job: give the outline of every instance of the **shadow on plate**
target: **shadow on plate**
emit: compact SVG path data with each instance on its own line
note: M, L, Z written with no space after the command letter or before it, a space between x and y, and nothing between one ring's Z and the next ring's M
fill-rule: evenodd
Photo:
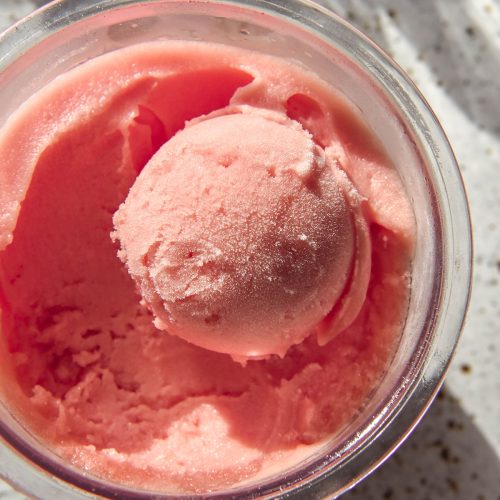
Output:
M429 410L415 430L405 442L380 468L349 492L342 496L342 500L418 499L425 500L446 499L463 500L500 500L500 460L492 447L470 417L462 409L459 402L445 387L441 391Z

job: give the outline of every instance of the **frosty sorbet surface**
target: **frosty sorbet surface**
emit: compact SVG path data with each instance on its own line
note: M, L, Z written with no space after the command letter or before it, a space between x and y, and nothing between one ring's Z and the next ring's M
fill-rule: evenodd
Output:
M285 60L219 45L183 42L155 42L128 47L88 62L49 83L13 114L0 133L0 280L2 389L9 406L55 451L90 472L131 485L173 492L208 492L276 472L306 456L356 414L387 368L402 330L409 293L410 266L414 243L414 218L397 172L369 129L347 101L318 77Z

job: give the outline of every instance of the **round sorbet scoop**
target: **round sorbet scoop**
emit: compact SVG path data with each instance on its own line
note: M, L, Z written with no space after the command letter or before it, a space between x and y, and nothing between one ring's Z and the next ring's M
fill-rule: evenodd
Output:
M121 244L120 257L126 265L140 292L155 314L157 327L198 346L244 358L280 355L315 331L325 333L325 319L336 309L349 309L348 318L359 310L364 299L363 291L354 302L345 297L357 272L360 249L360 228L367 229L359 220L359 197L344 173L332 162L326 161L324 152L298 123L276 113L245 108L234 109L191 122L156 153L138 177L126 200L114 216L115 237Z

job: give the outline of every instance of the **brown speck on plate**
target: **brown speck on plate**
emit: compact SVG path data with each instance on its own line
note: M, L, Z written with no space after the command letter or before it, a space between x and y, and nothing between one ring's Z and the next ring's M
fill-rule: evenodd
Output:
M475 33L475 30L473 26L467 26L467 28L465 30L468 36L473 37L474 37Z
M472 368L469 364L465 363L463 363L460 367L461 371L465 374L470 374L472 372Z

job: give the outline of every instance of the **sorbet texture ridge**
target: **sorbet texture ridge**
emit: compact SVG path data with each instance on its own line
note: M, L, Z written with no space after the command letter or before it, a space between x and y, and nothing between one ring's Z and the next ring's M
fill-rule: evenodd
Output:
M395 167L353 105L319 77L286 60L216 44L188 42L153 42L128 47L89 61L50 82L14 113L0 131L0 368L2 396L12 410L52 450L88 472L127 485L173 493L214 491L271 475L306 458L353 419L382 378L397 347L406 316L415 228L411 207Z

